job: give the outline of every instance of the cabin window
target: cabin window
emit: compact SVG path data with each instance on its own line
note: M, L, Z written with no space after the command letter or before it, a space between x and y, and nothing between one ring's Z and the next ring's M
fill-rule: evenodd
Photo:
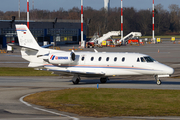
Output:
M81 60L84 61L85 57L82 57Z
M141 59L137 58L137 62L140 62L140 60Z
M114 59L115 63L117 61L117 57L115 57Z
M145 62L145 60L142 56L141 58L141 62Z
M95 60L94 59L94 57L91 57L91 61Z
M123 63L125 61L125 57L123 57L122 60Z
M108 58L107 56L106 61L109 61L109 57Z
M102 57L98 57L100 58L97 60L101 61Z

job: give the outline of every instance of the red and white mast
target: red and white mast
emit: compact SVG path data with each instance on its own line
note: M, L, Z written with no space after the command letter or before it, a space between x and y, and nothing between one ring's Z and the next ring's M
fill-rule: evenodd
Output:
M19 21L20 19L20 0L19 1L19 15L18 13L19 17Z
M83 36L83 0L81 0L81 47L85 48L84 47L84 43Z
M123 43L124 44L125 44L124 40L123 40L123 0L121 0L121 40L122 40L124 41L122 41Z
M32 10L34 10L34 0L32 2Z
M29 0L27 0L27 26L29 29Z
M152 37L153 41L155 41L154 34L154 0L153 0L152 13Z

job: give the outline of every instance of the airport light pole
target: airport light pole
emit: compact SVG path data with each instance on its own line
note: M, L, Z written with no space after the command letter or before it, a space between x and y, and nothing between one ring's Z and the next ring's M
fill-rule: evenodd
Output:
M153 42L155 42L154 33L154 0L153 0L152 13L152 36Z
M27 0L27 26L29 29L29 0Z
M32 10L34 10L34 0L32 2Z
M19 1L19 14L18 12L19 19L20 21L20 0Z
M121 0L121 37L122 43L124 46L125 42L123 39L123 0Z
M81 0L81 47L84 48L84 44L83 35L83 0Z

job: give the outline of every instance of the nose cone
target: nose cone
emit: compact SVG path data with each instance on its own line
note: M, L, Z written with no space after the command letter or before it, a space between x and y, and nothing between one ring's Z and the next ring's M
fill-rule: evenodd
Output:
M168 66L167 66L165 70L164 68L165 73L170 74L168 75L172 75L174 73L174 69Z
M160 68L163 73L164 74L168 75L172 75L174 73L174 69L166 65L162 64L160 65L161 67Z
M174 73L174 69L166 65L159 63L155 63L153 66L156 71L157 69L157 73L155 74L168 75L172 75Z

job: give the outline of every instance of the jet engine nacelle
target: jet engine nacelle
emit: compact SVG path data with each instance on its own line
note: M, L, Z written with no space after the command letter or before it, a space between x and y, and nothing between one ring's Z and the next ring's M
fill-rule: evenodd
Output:
M52 64L69 64L75 61L75 53L73 52L63 52L61 53L53 53L49 54L48 62Z

